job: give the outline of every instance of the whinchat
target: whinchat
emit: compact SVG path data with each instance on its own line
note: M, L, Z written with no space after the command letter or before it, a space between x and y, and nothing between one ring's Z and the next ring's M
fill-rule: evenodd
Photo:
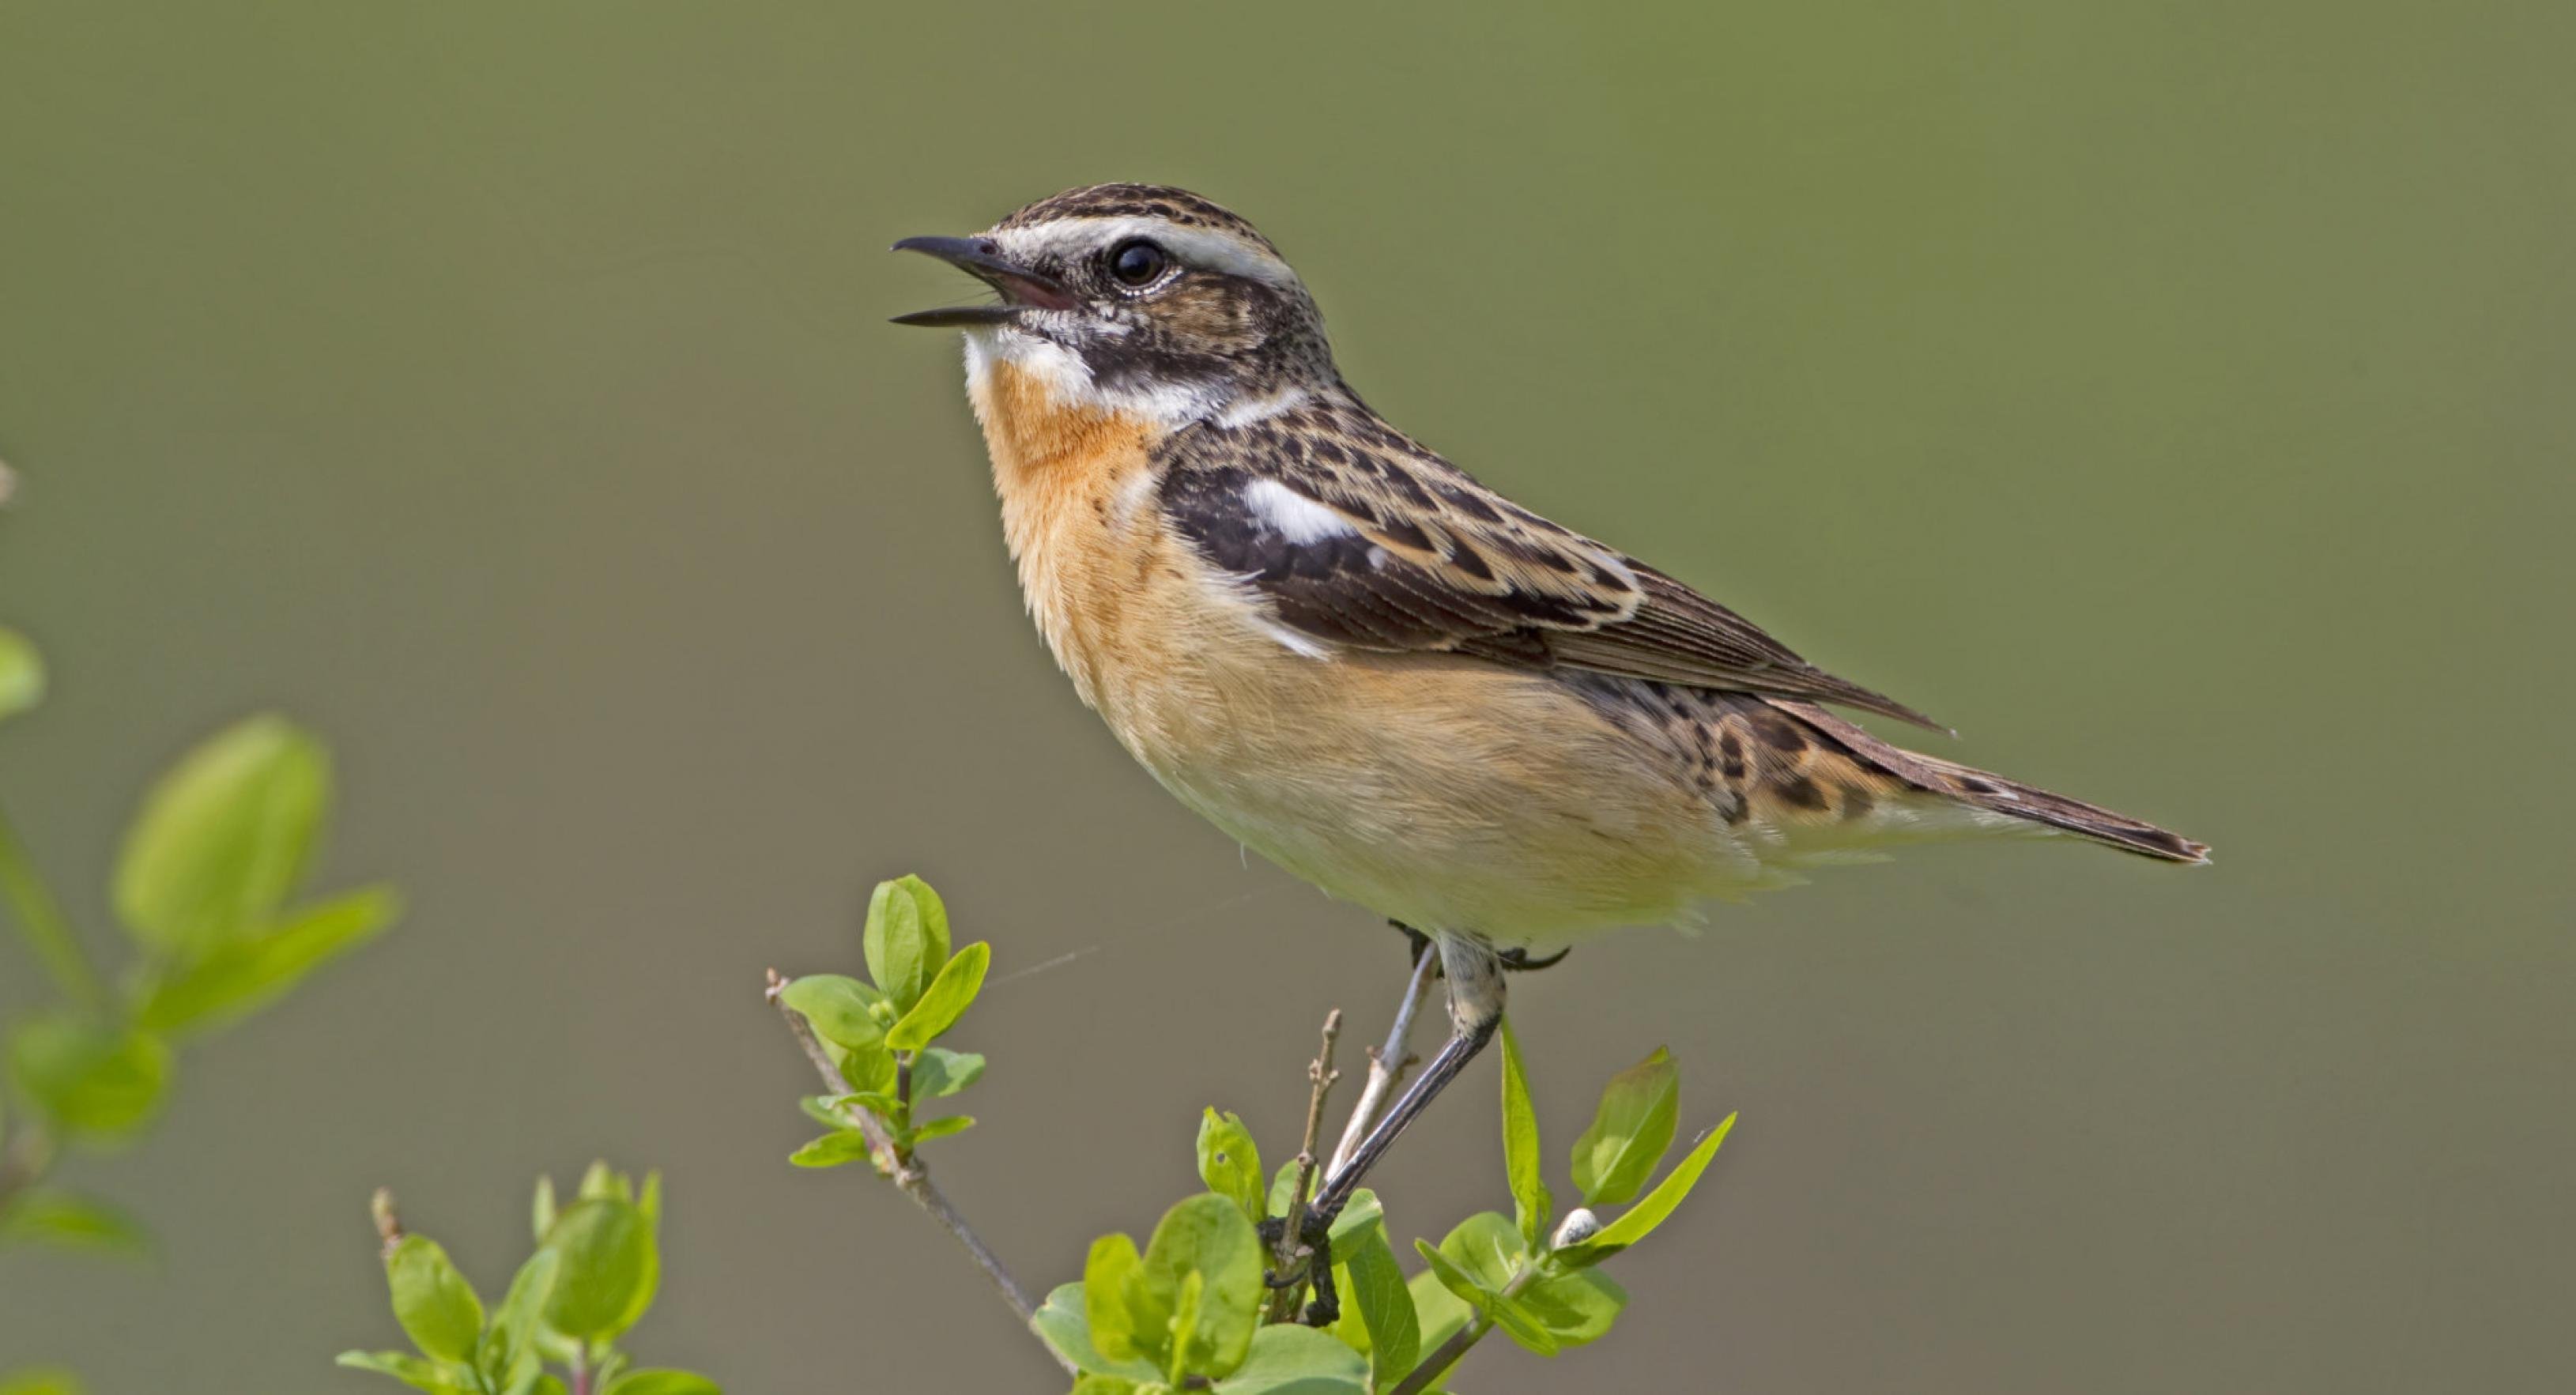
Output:
M1239 841L1314 884L1431 937L1449 985L1452 1037L1316 1201L1329 1217L1384 1148L1488 1040L1502 1014L1504 957L1622 925L1676 921L1811 866L1930 836L2014 832L2064 833L2161 860L2204 862L2205 846L2141 821L1884 741L1825 709L1830 703L1932 727L1916 710L1812 666L1760 628L1666 573L1512 503L1383 420L1341 379L1314 299L1270 241L1231 211L1178 188L1106 183L1024 206L979 235L901 241L982 279L1000 301L902 316L897 323L964 329L967 387L990 454L1008 546L1037 627L1079 694L1163 787Z

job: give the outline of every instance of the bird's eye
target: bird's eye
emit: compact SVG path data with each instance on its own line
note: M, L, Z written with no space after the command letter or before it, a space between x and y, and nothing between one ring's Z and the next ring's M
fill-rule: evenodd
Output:
M1131 239L1112 249L1107 262L1112 275L1121 284L1131 287L1141 287L1151 284L1167 270L1170 264L1168 254L1153 242L1143 239Z

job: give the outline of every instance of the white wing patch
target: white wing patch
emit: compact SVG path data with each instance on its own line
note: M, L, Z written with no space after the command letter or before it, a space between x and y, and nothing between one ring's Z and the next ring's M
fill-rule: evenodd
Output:
M1262 396L1240 397L1217 413L1214 419L1219 426L1229 429L1236 429L1279 416L1300 406L1309 400L1309 393L1303 388L1292 388Z
M1304 545L1334 537L1354 534L1359 530L1349 519L1326 506L1312 501L1276 480L1261 477L1244 486L1243 500L1256 519L1277 531L1291 544Z

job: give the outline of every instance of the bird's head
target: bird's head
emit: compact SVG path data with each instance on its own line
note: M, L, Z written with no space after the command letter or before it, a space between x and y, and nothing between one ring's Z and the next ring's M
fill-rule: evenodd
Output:
M976 276L999 295L998 303L935 309L897 317L896 324L966 329L971 372L996 359L1048 375L1067 395L1178 424L1334 381L1334 369L1316 304L1274 246L1244 219L1205 199L1174 187L1105 183L1071 190L1022 208L974 237L907 237L894 249L923 252Z

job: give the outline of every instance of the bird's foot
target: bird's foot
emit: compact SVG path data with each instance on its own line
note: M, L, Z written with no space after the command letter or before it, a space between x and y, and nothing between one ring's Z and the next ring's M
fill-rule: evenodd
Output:
M1496 957L1506 972L1533 972L1550 968L1563 961L1570 952L1570 946L1544 957L1533 957L1527 949L1517 947L1496 951ZM1399 921L1388 922L1405 936L1409 945L1408 963L1418 963L1424 954L1430 950L1432 942L1428 935Z
M1285 1271L1265 1270L1264 1285L1275 1292L1312 1281L1315 1296L1304 1311L1302 1321L1309 1326L1324 1326L1338 1320L1340 1309L1334 1277L1330 1232L1334 1216L1312 1209L1305 1212L1297 1235L1304 1259ZM1260 1222L1255 1231L1266 1248L1276 1255L1287 1232L1286 1218L1272 1217Z

